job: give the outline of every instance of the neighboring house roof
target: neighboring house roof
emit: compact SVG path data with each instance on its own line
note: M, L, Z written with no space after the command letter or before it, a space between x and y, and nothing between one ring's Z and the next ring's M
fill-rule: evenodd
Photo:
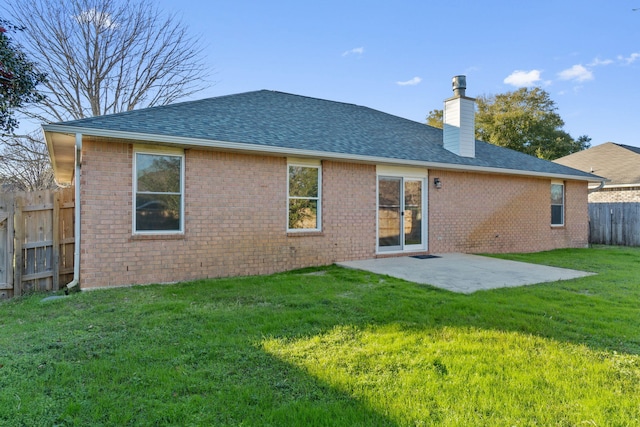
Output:
M203 147L303 157L311 157L381 163L554 177L594 181L599 179L591 174L476 140L476 154L474 158L461 157L443 148L443 130L361 106L266 90L262 90L143 109L43 126L57 177L70 180L73 172L74 134L91 135L196 147Z
M587 172L589 172L608 179L605 187L640 185L640 148L609 142L555 160L554 162Z

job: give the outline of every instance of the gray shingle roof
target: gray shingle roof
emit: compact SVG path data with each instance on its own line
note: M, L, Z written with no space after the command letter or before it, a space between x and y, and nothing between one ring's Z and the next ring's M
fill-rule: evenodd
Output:
M181 138L194 138L203 140L250 144L280 149L304 150L402 160L525 171L546 174L569 175L584 178L593 176L584 172L476 140L476 158L459 157L442 147L443 130L361 106L266 90L223 96L71 121L57 124L70 128L96 129Z

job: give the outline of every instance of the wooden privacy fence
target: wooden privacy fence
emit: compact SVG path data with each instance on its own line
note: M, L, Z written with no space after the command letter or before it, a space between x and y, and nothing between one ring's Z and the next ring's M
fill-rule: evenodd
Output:
M40 191L25 193L0 193L0 300L36 291L54 291L71 281L73 276L74 248L74 188Z
M589 243L611 245L636 246L640 246L640 203L589 203L590 230Z

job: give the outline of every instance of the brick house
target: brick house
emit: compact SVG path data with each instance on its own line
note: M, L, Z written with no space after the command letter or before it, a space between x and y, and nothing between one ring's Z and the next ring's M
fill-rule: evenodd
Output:
M640 148L609 142L557 159L553 162L598 175L608 179L602 188L589 194L589 203L617 203L640 202Z
M464 95L464 79L454 79L454 96L445 101L445 130L438 129L361 106L265 90L225 96L43 126L57 181L76 185L76 225L80 238L76 272L83 288L180 281L211 277L263 274L348 260L411 254L458 252L528 252L588 245L587 189L597 178L588 173L474 140L474 100Z

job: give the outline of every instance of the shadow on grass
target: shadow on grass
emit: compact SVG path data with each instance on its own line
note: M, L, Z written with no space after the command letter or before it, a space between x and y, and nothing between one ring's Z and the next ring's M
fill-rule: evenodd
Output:
M614 259L608 258L601 260L590 250L553 251L557 266L601 273L597 275L578 279L512 288L504 288L478 292L468 295L458 294L389 277L370 275L385 282L386 286L381 286L361 294L358 301L353 303L353 309L364 317L359 325L397 323L431 328L452 326L465 328L469 327L502 331L523 333L578 345L585 345L596 351L614 351L640 355L640 336L636 327L640 322L640 314L636 302L640 300L640 249L621 249ZM357 280L358 275L351 277L352 272L348 270L336 270L331 273L345 281ZM513 255L504 258L527 261L528 255ZM538 255L545 261L549 255L530 254L535 259ZM344 318L353 320L354 313L345 313Z
M394 422L355 398L262 350L259 344L265 333L288 331L288 336L300 336L311 328L317 332L325 328L324 321L316 323L314 316L298 316L300 310L273 303L258 290L268 278L251 278L252 283L237 294L232 287L216 289L216 281L166 286L142 287L78 294L42 305L35 296L5 304L6 314L14 320L13 339L0 340L0 422L3 426L46 425L114 425L337 426L396 426ZM12 316L20 306L27 310Z
M0 421L5 425L43 424L80 425L398 425L397 413L366 390L399 370L387 369L375 376L375 367L383 355L371 353L360 363L341 369L365 379L353 386L338 378L340 357L328 354L328 373L314 374L316 362L305 355L305 345L341 331L379 331L391 327L410 332L398 334L402 339L425 335L442 335L444 331L461 330L471 338L493 331L535 337L598 351L616 351L634 355L640 354L639 315L635 304L640 298L637 269L630 271L616 261L597 260L579 252L570 268L600 271L601 275L564 282L460 295L395 279L331 266L260 277L203 281L169 286L140 287L79 294L43 305L33 298L5 305L5 329L16 339L0 339ZM452 368L445 359L435 356L428 360L424 371L436 378ZM347 359L353 343L347 340L341 348Z

